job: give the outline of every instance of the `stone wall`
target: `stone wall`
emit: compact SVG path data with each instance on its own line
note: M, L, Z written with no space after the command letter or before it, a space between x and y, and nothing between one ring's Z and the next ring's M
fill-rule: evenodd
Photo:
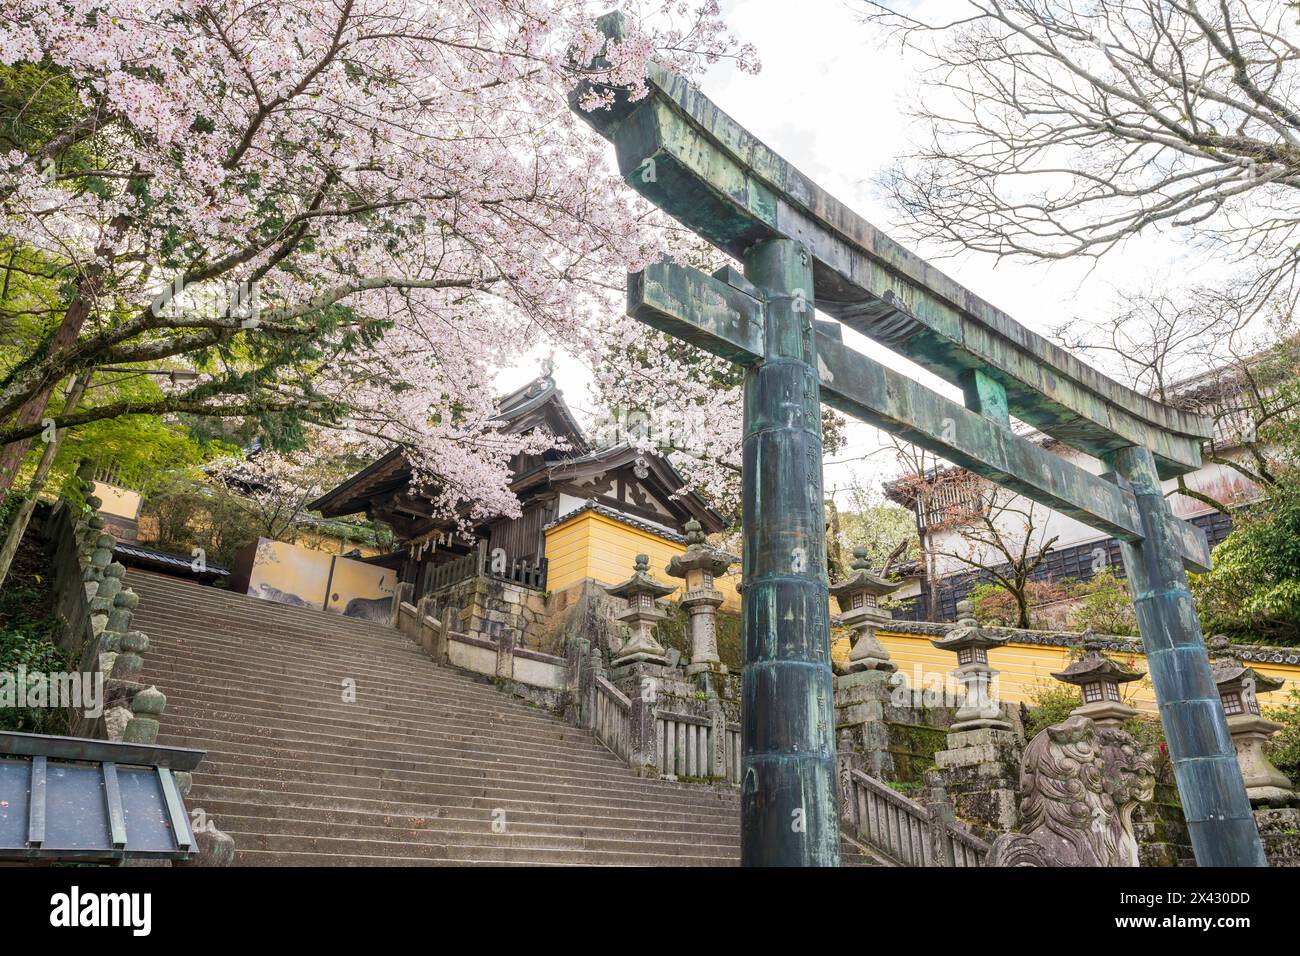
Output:
M444 609L451 608L458 619L453 621L453 629L467 634L495 636L504 631L511 635L515 646L539 650L543 648L547 630L546 598L542 592L485 575L468 579L450 587L430 594L433 615L440 618Z

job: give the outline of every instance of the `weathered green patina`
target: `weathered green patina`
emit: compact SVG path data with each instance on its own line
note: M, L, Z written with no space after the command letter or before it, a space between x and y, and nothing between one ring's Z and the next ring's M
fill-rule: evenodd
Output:
M814 294L819 309L959 386L969 370L979 369L1005 389L1010 414L1073 446L1094 455L1135 444L1153 450L1163 478L1185 473L1200 467L1200 445L1210 435L1206 418L1161 404L1113 381L1074 356L1022 326L859 217L748 132L681 77L652 64L648 80L651 95L633 103L623 96L613 109L580 113L615 145L621 172L633 187L684 224L738 258L758 239L785 237L803 242L814 256ZM616 14L599 21L605 34L619 37L623 28Z
M628 314L745 367L742 791L742 860L747 865L833 865L839 860L818 409L820 400L1121 539L1153 682L1198 861L1202 865L1263 865L1264 859L1190 599L1184 567L1207 569L1211 559L1203 533L1172 515L1158 480L1197 469L1210 422L1125 388L1017 323L872 227L762 144L681 78L652 65L648 96L636 102L615 89L613 107L581 115L612 142L627 182L691 229L745 263L745 277L727 268L712 276L663 262L628 278ZM964 407L844 346L837 331L814 319L814 306L963 388ZM1113 463L1115 476L1099 478L1011 432L1011 415L1074 447ZM607 37L624 36L622 15L610 14L598 24Z
M817 336L818 372L824 402L854 417L869 422L1040 503L1125 541L1140 541L1143 534L1134 495L1011 432L1007 415L979 414L848 348L818 326ZM628 278L628 315L746 367L762 360L764 311L761 299L718 278L664 261ZM1171 515L1167 519L1175 549L1189 570L1208 571L1211 550L1202 530ZM998 386L978 372L983 381L983 408L1006 408Z
M741 845L743 865L838 866L840 856L839 817L822 482L822 449L813 303L806 296L811 284L811 260L806 249L792 240L757 241L745 254L745 272L765 301L763 360L746 369L744 387L743 488L744 551L742 705Z

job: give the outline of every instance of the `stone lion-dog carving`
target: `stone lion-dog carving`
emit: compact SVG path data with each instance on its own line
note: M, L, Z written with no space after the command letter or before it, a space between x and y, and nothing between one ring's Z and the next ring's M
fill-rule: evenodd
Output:
M1090 718L1075 716L1041 731L1025 749L1020 777L1022 831L1003 835L994 841L987 864L991 866L1138 866L1138 846L1132 819L1139 804L1153 798L1155 777L1152 760L1128 733L1118 728L1098 726Z

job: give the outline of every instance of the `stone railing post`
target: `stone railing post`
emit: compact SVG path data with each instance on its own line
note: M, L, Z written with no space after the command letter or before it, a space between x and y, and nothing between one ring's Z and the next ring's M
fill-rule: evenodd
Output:
M723 778L727 777L726 749L727 717L716 691L709 691L707 697L708 714L711 724L709 762L709 776Z
M513 629L497 625L495 638L497 645L496 674L497 678L509 680L513 678L514 651L516 644L516 636Z
M658 743L655 731L656 724L655 711L653 700L648 698L643 687L642 692L631 696L631 706L629 736L629 761L638 776L647 777L658 776L659 759L658 754Z
M586 660L582 669L580 689L581 709L581 725L586 729L594 729L595 725L597 687L595 679L603 673L603 661L599 647L593 645L589 648Z
M166 698L154 685L136 693L131 705L132 717L126 725L123 735L123 742L139 744L155 744L159 728L159 718L165 709Z
M414 584L410 582L400 582L397 586L393 595L390 620L390 626L394 628L400 627L401 607L403 603L412 603L414 591Z
M442 665L447 664L449 659L449 644L453 621L457 617L455 612L452 608L448 607L443 610L439 626L434 630L430 653L435 663Z

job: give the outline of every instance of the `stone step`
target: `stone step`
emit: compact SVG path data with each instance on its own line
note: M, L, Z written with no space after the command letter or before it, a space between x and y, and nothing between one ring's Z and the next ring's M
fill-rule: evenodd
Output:
M466 830L491 826L492 811L444 806L425 808L420 812L395 811L391 805L385 805L383 812L333 808L325 809L286 803L271 804L211 798L204 800L202 809L209 818L218 821L230 816L294 821L318 827L334 823L346 825L403 829L441 829ZM636 836L648 840L659 838L675 842L679 838L693 839L703 832L717 837L719 842L738 844L740 829L738 812L731 817L722 819L687 817L677 820L626 815L618 816L604 815L594 819L589 813L547 813L532 809L508 810L506 816L510 830L522 833Z
M224 696L235 695L250 702L286 707L332 708L353 713L364 713L399 718L425 719L434 714L440 719L451 717L481 718L488 715L510 721L521 728L551 729L552 715L511 700L490 685L480 685L479 692L489 695L485 700L468 693L444 694L441 688L432 687L423 694L386 693L364 681L356 684L356 702L344 702L343 688L337 680L330 685L297 685L288 677L270 679L224 667L213 666L198 658L188 662L169 651L146 655L146 666L134 679L162 685L169 682L196 691L206 691ZM202 669L199 675L188 674L189 664Z
M701 832L691 836L676 834L677 839L655 832L619 830L612 836L552 828L550 832L516 829L507 815L499 820L497 833L490 818L483 819L478 826L468 827L458 821L459 826L403 827L363 825L335 822L328 826L329 838L371 842L399 842L405 845L433 847L488 845L521 849L564 850L625 854L649 851L690 856L726 857L739 851L739 835L730 840L723 834ZM319 838L324 830L319 822L293 819L274 819L225 815L218 825L229 832L257 833L277 837Z
M239 803L249 806L306 808L344 812L429 816L441 810L488 814L497 809L505 809L508 814L527 813L558 821L570 817L584 817L597 821L633 820L643 823L687 824L710 828L727 825L728 820L739 821L739 805L730 815L701 814L687 808L676 808L666 801L648 807L616 805L612 798L599 805L591 801L540 803L532 798L520 799L506 794L482 795L445 795L434 801L405 794L368 791L351 794L322 793L307 783L269 792L260 780L245 780L238 778L205 779L202 774L196 774L189 806L203 809L205 801Z
M275 727L264 724L249 724L246 715L214 712L210 706L185 704L182 700L162 716L162 733L179 737L201 735L208 731L281 749L312 749L317 747L342 752L376 749L392 753L417 755L477 749L490 761L516 757L531 758L560 767L585 767L592 770L602 770L621 778L624 763L589 737L558 741L517 741L483 730L462 730L433 723L418 734L401 735L369 730L363 737L341 732L326 733L315 724L304 722Z
M553 849L531 846L519 847L490 841L491 833L478 844L426 844L374 839L368 840L320 835L314 837L239 831L228 830L240 848L251 850L265 850L280 853L331 853L336 855L393 856L434 861L471 861L489 862L516 861L603 865L678 866L738 866L738 857L729 852L723 855L681 852L652 845L636 851L622 850Z
M182 736L165 733L159 735L158 744L201 749L224 758L243 757L250 761L285 765L286 761L309 759L324 765L342 765L371 768L416 770L429 765L464 768L467 772L505 767L548 776L561 773L588 783L615 783L626 779L617 773L617 767L607 769L578 763L518 758L507 755L490 755L468 743L458 749L426 747L422 754L406 754L379 748L364 750L349 748L351 752L344 753L318 746L307 749L288 747L270 747L255 745L231 732L224 732L221 739L209 729L202 734L192 733Z
M140 677L169 695L158 743L205 749L187 803L236 838L236 862L245 865L577 865L723 866L739 863L739 792L725 785L697 786L639 778L587 732L499 691L488 679L435 665L419 646L393 628L221 591L133 570L126 581L142 598L134 623L152 639ZM843 849L845 865L872 864L871 857L847 841ZM345 676L357 681L357 703L343 703L340 682ZM493 811L505 811L506 832L492 832Z
M435 667L430 671L432 663L418 648L387 672L380 672L373 662L359 659L336 666L326 666L306 652L295 650L278 656L268 648L231 646L222 638L196 638L183 644L173 641L161 642L155 637L144 657L145 667L157 669L182 667L229 680L245 680L254 685L293 686L303 690L329 692L339 697L344 678L352 680L359 692L380 693L416 700L444 696L448 699L485 704L494 699L505 708L517 708L521 714L537 715L537 711L496 692L491 677Z
M306 791L345 797L375 798L398 794L406 802L435 802L452 796L486 798L499 801L509 800L536 805L561 804L642 811L652 810L664 798L659 794L647 794L631 788L619 789L573 785L559 779L543 782L514 779L507 775L477 778L455 773L426 772L414 775L332 773L318 770L299 773L232 761L209 761L206 757L196 774L196 782L200 773L207 779L240 779L271 793L283 790ZM728 815L731 811L723 804L716 807L692 799L688 808L695 814Z
M493 740L495 746L532 746L534 754L551 759L568 758L585 762L601 761L612 769L623 769L617 758L591 738L532 738L501 725L485 725L476 729L449 723L444 729L435 722L409 729L390 727L378 722L347 722L327 721L323 718L274 716L237 706L218 710L216 705L200 700L188 705L182 692L175 703L170 700L162 721L163 732L188 734L192 728L212 722L248 727L248 738L308 742L323 738L336 741L357 740L359 733L375 745L396 749L417 747L430 740L452 746L474 741L476 734ZM569 728L575 735L581 731ZM497 752L492 746L488 752Z
M557 775L518 770L509 764L469 767L447 763L427 763L414 768L389 768L315 760L310 752L281 760L258 754L230 754L214 750L208 753L200 767L204 773L217 773L219 767L250 767L259 769L253 776L274 776L280 779L309 779L306 774L319 774L321 783L341 783L348 777L363 776L396 784L418 784L422 782L437 785L453 781L476 786L512 786L526 789L551 784ZM647 800L674 799L686 805L708 809L731 804L733 795L722 797L715 788L699 785L676 785L682 789L670 790L654 781L632 778L635 782L617 789L624 798ZM617 781L574 778L570 781L554 784L564 795L597 794L607 792Z
M199 585L189 581L155 573L133 569L128 571L124 582L143 598L147 593L156 598L168 598L172 600L152 602L153 606L174 610L178 608L191 607L258 614L270 627L279 624L300 625L311 624L332 630L336 633L353 630L364 630L382 625L316 609L293 606L242 594L236 594L221 588Z

